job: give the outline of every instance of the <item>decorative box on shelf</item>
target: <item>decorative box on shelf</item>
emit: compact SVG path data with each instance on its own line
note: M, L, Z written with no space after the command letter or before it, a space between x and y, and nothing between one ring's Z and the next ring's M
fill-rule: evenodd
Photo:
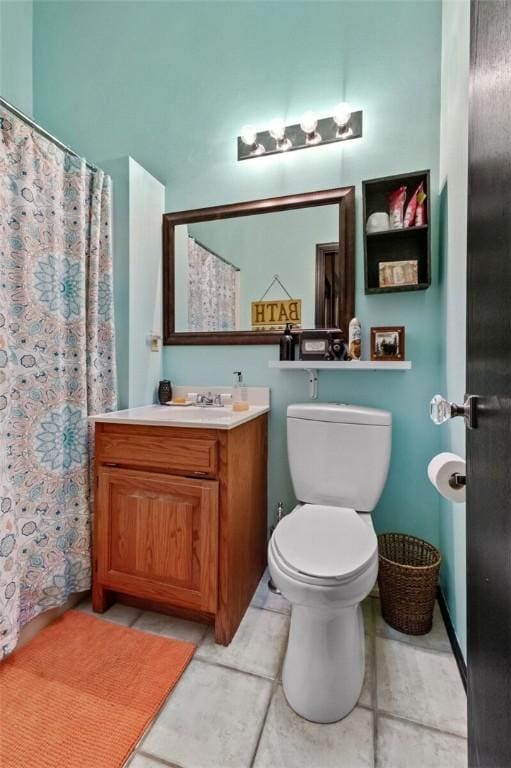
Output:
M366 294L410 291L427 289L431 284L430 261L430 170L409 173L362 181L363 203L363 230ZM404 227L367 232L367 221L372 214L380 212L389 212L389 195L401 187L406 187L406 197L404 209L421 182L425 196L424 205L424 223L417 226ZM400 264L404 265L401 271L401 285L399 279L392 285L382 285L382 276L386 265L393 269ZM407 277L402 274L406 270L411 274Z

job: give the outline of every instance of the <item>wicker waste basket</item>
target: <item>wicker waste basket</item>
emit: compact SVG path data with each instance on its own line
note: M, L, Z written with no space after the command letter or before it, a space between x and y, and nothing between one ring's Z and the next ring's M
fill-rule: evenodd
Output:
M379 562L378 580L383 619L395 629L409 635L423 635L431 630L441 556L439 551L426 541L404 534L386 533L378 536Z

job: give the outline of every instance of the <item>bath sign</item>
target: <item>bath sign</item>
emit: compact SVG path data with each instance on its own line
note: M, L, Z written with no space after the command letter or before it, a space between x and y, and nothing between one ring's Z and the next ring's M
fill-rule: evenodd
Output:
M290 299L288 300L259 301L251 303L251 321L253 330L272 330L284 328L287 322L297 326L301 324L301 299Z

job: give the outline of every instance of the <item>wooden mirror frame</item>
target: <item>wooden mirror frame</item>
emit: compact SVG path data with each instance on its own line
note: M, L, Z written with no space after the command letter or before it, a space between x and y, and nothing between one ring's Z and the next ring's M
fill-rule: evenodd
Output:
M311 207L337 204L339 209L339 255L341 295L339 300L341 329L347 337L349 323L354 314L355 276L355 249L354 242L355 220L354 211L355 187L347 187L217 206L199 209L163 214L163 345L278 344L282 331L259 331L175 332L175 227L179 225Z

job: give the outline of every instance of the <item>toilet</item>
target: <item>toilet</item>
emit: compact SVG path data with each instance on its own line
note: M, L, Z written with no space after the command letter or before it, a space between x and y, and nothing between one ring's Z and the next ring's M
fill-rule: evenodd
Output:
M269 544L268 562L272 581L292 605L289 639L283 669L283 687L288 703L297 714L313 722L328 723L342 719L353 709L361 693L365 670L364 630L361 603L376 583L378 564L377 540L370 514L379 500L385 484L390 460L392 417L388 411L359 406L323 403L289 405L287 413L288 460L294 490L299 503L276 527Z

